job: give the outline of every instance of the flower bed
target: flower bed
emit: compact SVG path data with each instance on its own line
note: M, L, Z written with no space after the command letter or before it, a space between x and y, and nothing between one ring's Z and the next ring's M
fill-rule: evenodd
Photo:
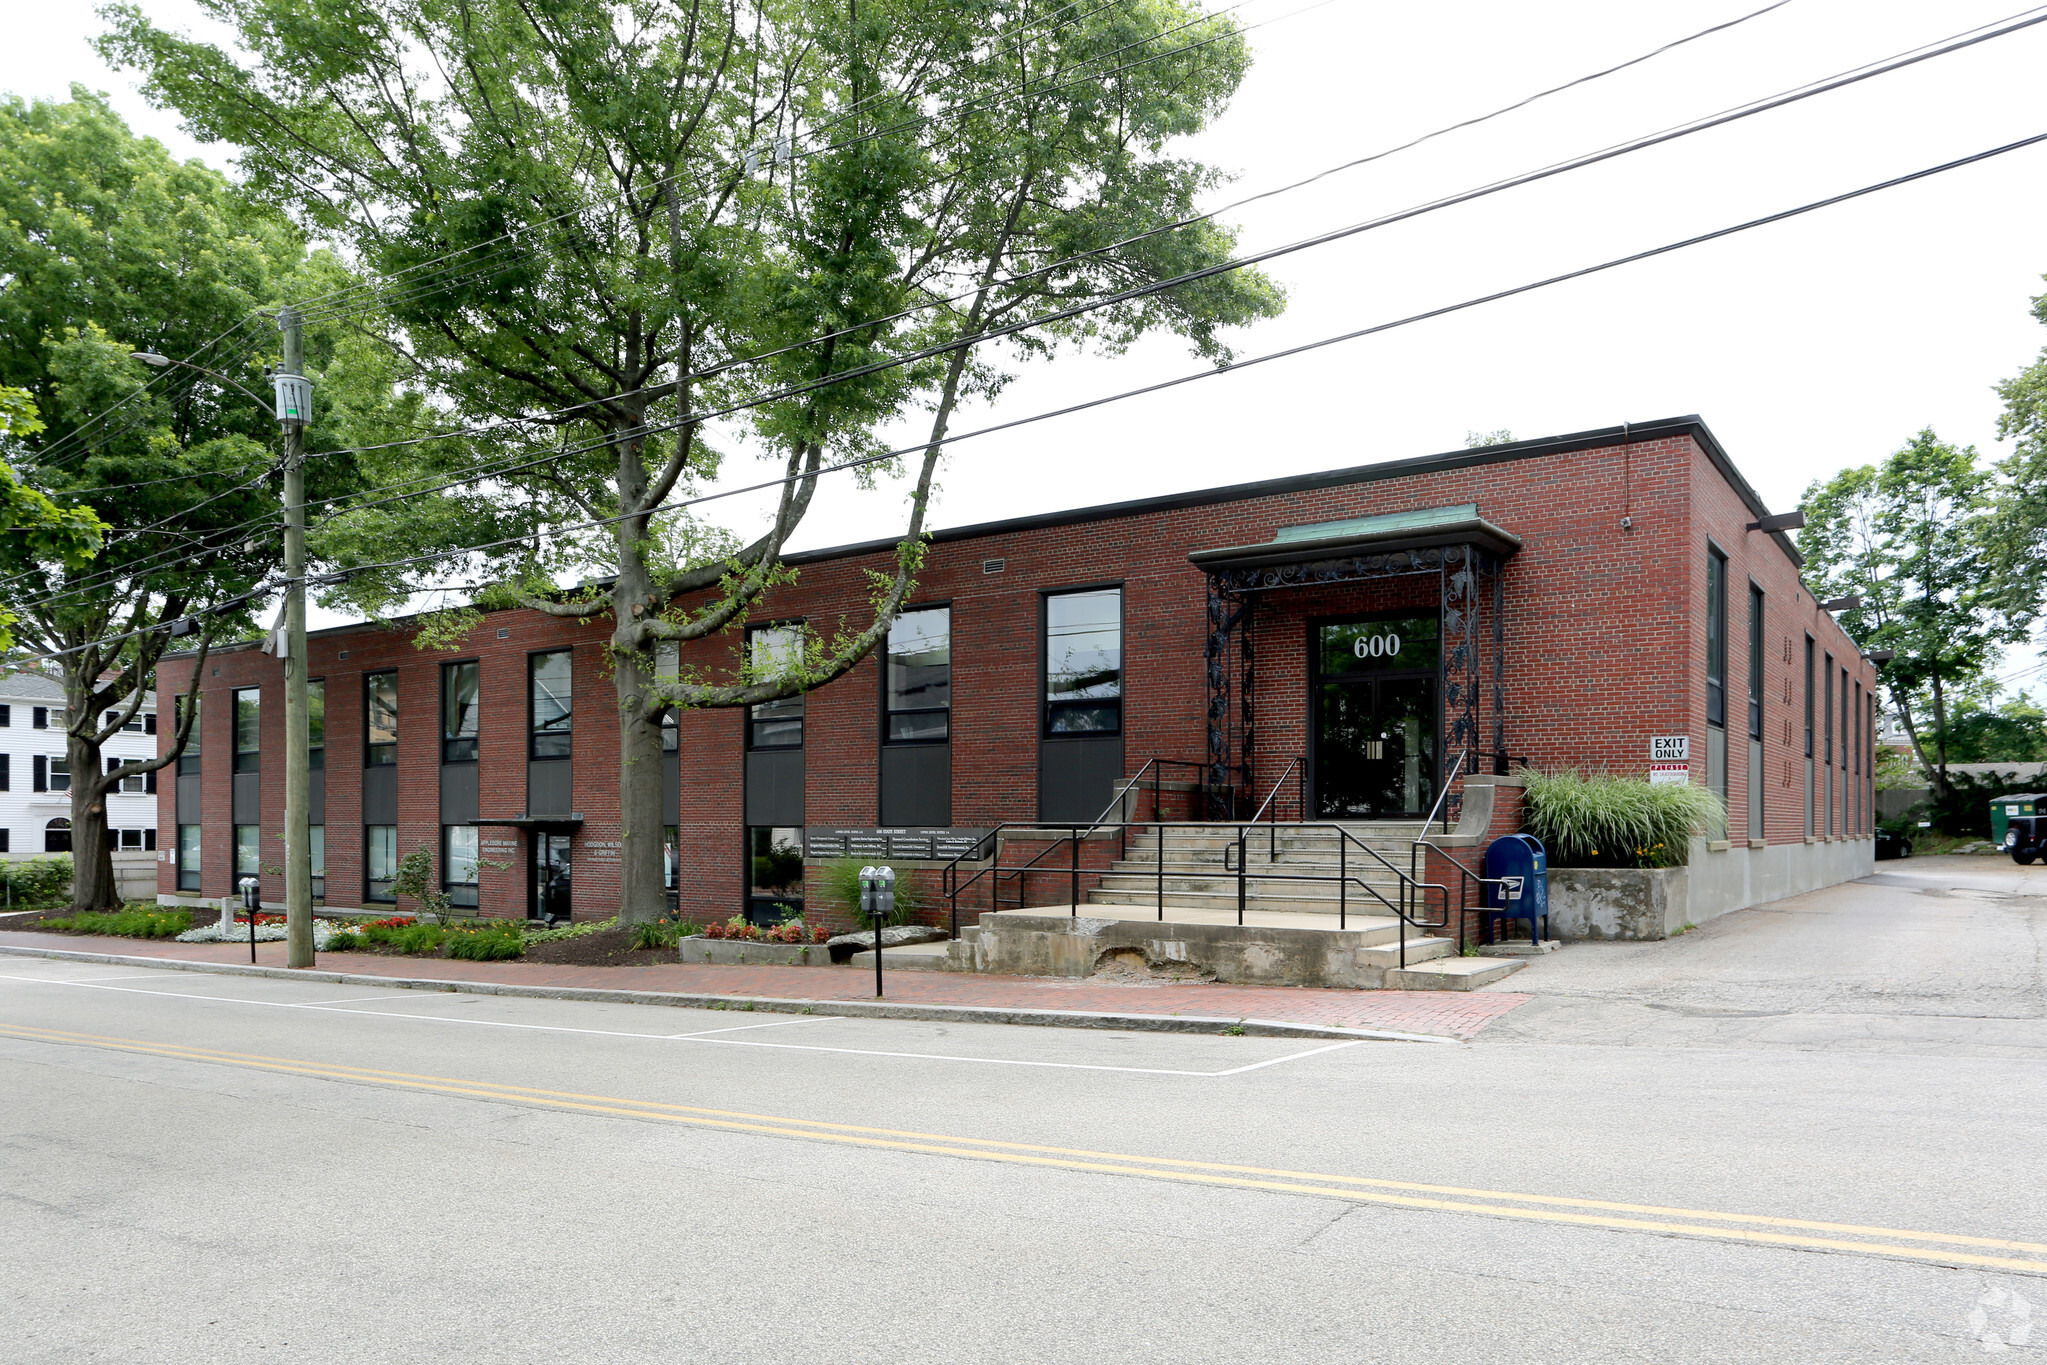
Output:
M777 925L764 927L746 922L742 917L735 916L725 922L708 924L699 932L705 939L748 941L785 944L824 944L831 935L829 930L822 926L807 926L801 918L788 919Z
M115 913L85 912L66 917L46 918L33 926L37 929L65 933L120 936L150 939L179 938L191 928L191 914L184 910L164 910L131 906Z

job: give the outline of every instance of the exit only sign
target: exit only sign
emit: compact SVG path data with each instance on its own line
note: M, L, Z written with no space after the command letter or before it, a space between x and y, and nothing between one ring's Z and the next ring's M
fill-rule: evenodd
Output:
M1653 763L1687 762L1689 758L1689 735L1652 736L1650 758Z

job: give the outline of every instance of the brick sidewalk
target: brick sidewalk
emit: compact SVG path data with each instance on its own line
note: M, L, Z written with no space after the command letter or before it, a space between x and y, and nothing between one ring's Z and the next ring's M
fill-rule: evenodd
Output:
M1252 1019L1313 1026L1392 1031L1468 1039L1531 996L1499 992L1368 991L1205 984L1118 986L1085 979L1022 977L918 971L888 974L885 987L890 1003L1104 1014ZM873 1001L871 973L853 968L701 965L590 967L332 953L318 955L319 970L365 976L582 990L595 989L763 999L863 1002ZM249 963L247 945L198 944L13 931L0 933L0 946L101 953L192 962ZM257 944L257 965L284 968L285 944Z

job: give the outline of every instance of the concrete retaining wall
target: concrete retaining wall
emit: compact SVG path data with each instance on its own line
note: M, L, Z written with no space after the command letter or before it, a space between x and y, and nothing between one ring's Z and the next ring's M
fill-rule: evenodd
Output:
M1688 925L1703 924L1733 910L1766 903L1870 874L1874 869L1874 844L1868 840L1836 840L1807 843L1712 848L1705 839L1695 839L1687 867L1650 870L1551 868L1549 889L1552 933L1562 938L1662 939Z
M983 914L972 943L973 971L1032 976L1084 977L1111 963L1145 968L1156 974L1246 984L1382 989L1394 948L1371 943L1388 937L1384 931L1341 931L1072 917Z

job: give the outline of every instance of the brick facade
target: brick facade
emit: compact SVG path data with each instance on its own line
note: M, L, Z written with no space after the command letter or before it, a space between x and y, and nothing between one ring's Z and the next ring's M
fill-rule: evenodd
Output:
M1283 527L1470 503L1523 542L1504 569L1506 750L1536 763L1644 773L1651 735L1690 735L1693 781L1706 780L1706 563L1710 545L1727 556L1728 791L1732 839L1748 836L1748 584L1766 596L1763 744L1766 843L1805 842L1802 711L1803 640L1809 633L1868 713L1876 684L1873 668L1799 580L1796 564L1780 537L1745 529L1766 511L1695 418L937 533L912 603L952 607L952 824L975 827L1037 818L1042 592L1109 583L1124 589L1124 750L1128 772L1150 757L1205 757L1205 578L1186 558L1192 550L1267 542ZM310 639L312 674L327 681L326 885L329 904L361 903L362 674L392 667L400 674L399 852L438 843L438 714L441 664L470 658L481 662L480 818L518 816L526 804L526 660L534 650L574 648L574 902L578 919L612 914L618 886L615 695L602 652L609 624L497 611L454 652L421 651L406 628L360 625L319 632ZM1438 606L1434 576L1267 593L1252 618L1258 765L1253 785L1263 790L1308 743L1308 628L1313 617ZM680 844L686 861L682 910L700 919L736 913L743 899L744 716L728 709L681 716ZM879 824L880 664L872 657L806 699L805 823L818 826ZM283 685L277 662L249 646L214 652L207 662L204 759L204 895L224 895L230 880L228 689L263 687L265 862L280 862ZM824 628L863 619L871 572L893 566L893 547L882 543L795 556L799 577L754 604L753 622L803 618ZM486 913L526 913L526 831L486 824L481 872L481 903ZM1837 769L1835 836L1869 835L1867 734ZM684 664L716 673L732 665L738 633L687 647ZM162 801L163 892L176 892L174 801ZM191 659L163 663L159 691L182 691ZM282 899L281 877L265 875L264 898ZM1837 711L1834 761L1844 759Z

